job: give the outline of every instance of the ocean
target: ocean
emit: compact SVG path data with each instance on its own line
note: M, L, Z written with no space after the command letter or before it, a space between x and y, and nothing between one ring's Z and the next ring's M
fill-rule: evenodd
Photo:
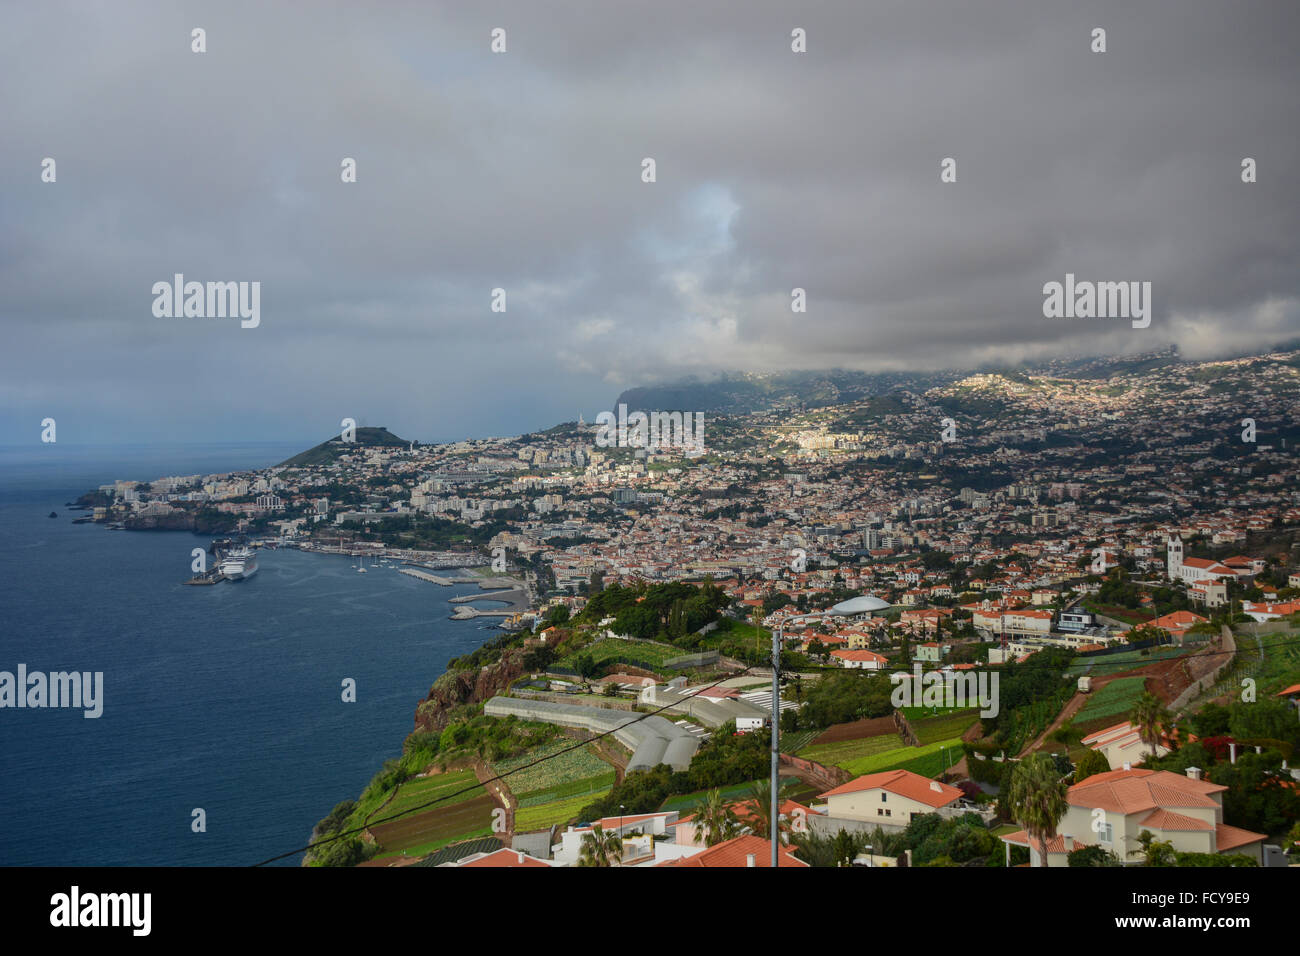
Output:
M304 445L254 444L102 447L34 444L0 448L0 671L103 671L103 716L88 720L80 709L0 709L0 865L246 865L300 847L337 802L355 798L413 727L413 711L450 660L501 634L477 621L450 621L449 597L478 591L474 585L440 587L380 566L358 575L348 557L313 555L288 549L260 551L258 573L248 581L189 587L191 548L206 546L212 537L179 532L114 532L96 524L74 525L65 503L103 483L268 466L299 452ZM356 681L356 702L341 700L346 677ZM206 832L194 832L195 809L203 810ZM280 865L299 865L298 855Z

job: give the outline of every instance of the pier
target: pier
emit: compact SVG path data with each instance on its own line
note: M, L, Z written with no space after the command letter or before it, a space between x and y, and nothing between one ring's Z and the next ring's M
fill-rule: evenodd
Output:
M480 578L470 577L446 577L433 574L426 571L405 567L399 569L400 573L442 586L451 586L455 584L472 583L479 582Z

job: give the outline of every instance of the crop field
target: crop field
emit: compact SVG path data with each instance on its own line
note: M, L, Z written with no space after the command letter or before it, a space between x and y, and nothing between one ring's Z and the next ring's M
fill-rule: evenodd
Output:
M565 737L493 765L494 773L509 774L504 781L523 806L542 803L562 797L607 790L613 785L615 774L612 767L584 746L555 757L578 742L573 739ZM535 766L526 765L542 758L550 758Z
M881 770L904 769L925 777L937 777L962 759L964 755L959 739L956 743L949 741L940 743L946 745L932 751Z
M952 763L962 758L962 750L960 738L951 738L919 747L902 746L844 762L839 765L857 776L905 767L912 769L925 758L937 755L936 763L941 771L943 763L943 749L950 748L953 752Z
M1132 709L1144 692L1146 678L1138 677L1116 679L1094 693L1075 717L1076 726L1107 718L1126 716Z
M607 638L584 647L580 653L588 653L598 665L615 658L641 665L650 670L659 670L666 660L686 653L680 648L670 645L648 642L623 640ZM572 658L567 658L560 663L571 667L573 663Z
M1274 694L1284 688L1300 681L1300 641L1297 636L1300 632L1286 631L1258 636L1241 635L1237 639L1239 647L1255 646L1262 649L1262 660L1253 674L1264 693Z
M980 718L978 710L968 709L945 716L933 717L917 720L908 719L922 746L939 741L959 737Z
M438 799L447 798L446 803L452 803L475 795L473 791L459 798L450 796L460 790L478 787L477 779L472 770L462 770L409 780L400 786L394 799L374 814L374 819L380 819ZM447 804L437 804L433 809Z
M812 745L814 739L819 736L820 731L814 730L803 730L781 734L779 744L782 752L796 754Z
M599 791L593 794L583 794L527 807L519 807L515 813L515 831L520 832L547 828L553 825L561 825L575 819L583 807L606 791Z
M864 719L833 725L827 728L814 740L814 744L827 744L897 733L892 717L879 717L881 718Z
M1125 665L1136 668L1159 660L1182 656L1189 653L1188 648L1166 646L1144 649L1148 652L1144 657L1143 650L1132 650L1109 655L1101 655L1076 658L1066 672L1068 676L1075 677L1091 673L1097 676L1109 676L1128 669Z
M473 837L491 835L492 812L498 804L480 787L477 792L468 794L457 802L410 814L393 821L370 827L370 831L385 852L405 850L412 854L430 852L448 843Z
M915 750L904 743L896 732L877 736L826 744L816 744L798 753L800 757L825 764L847 767L847 764L867 758L873 755L899 749Z

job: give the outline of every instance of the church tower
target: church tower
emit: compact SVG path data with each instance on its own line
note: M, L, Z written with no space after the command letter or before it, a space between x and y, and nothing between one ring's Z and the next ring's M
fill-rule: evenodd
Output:
M1176 581L1181 578L1181 570L1183 563L1183 544L1180 535L1175 535L1167 539L1167 569L1169 580Z

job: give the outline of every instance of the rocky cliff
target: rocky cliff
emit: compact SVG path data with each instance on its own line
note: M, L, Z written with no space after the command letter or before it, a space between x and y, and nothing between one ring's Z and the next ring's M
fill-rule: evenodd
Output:
M415 731L441 732L448 724L450 714L456 709L468 704L482 703L494 696L507 690L511 684L525 674L523 663L524 651L520 648L511 648L504 651L500 660L475 670L456 670L445 673L435 682L426 698L418 705L415 714Z
M136 515L127 516L124 520L124 527L128 530L145 530L190 531L200 534L221 534L235 532L237 525L237 517L233 515L219 515L197 514L186 512L174 512L169 515L140 516Z

